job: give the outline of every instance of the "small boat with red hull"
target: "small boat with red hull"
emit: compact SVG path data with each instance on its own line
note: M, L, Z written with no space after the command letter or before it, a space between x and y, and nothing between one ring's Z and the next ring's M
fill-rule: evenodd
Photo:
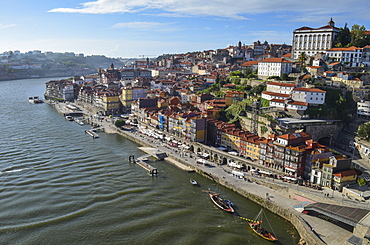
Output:
M230 213L234 213L233 205L229 200L223 199L219 196L221 194L209 192L208 191L210 198L216 206L225 211Z

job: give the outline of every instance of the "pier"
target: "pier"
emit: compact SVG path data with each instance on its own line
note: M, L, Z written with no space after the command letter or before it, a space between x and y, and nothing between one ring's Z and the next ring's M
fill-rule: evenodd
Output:
M156 148L150 147L138 147L138 149L139 149L149 154L147 155L150 156L151 156L157 159L158 160L163 160L167 157L168 157L166 153L161 151Z
M132 161L146 170L153 176L158 174L157 168L155 168L147 163L146 161L148 161L148 157L152 156L150 155L152 154L148 154L143 156L142 156L135 160L133 155L132 154L129 158L129 161L132 162Z
M89 130L85 130L85 134L86 133L92 137L95 138L99 138L99 135L91 129Z

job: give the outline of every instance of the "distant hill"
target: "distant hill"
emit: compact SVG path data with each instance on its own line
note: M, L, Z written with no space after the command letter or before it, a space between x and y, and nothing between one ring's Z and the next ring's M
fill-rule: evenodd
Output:
M55 53L50 52L46 53L42 53L32 54L34 53L17 54L11 53L6 56L0 56L0 80L5 80L42 77L59 76L67 76L84 75L97 73L97 69L100 68L107 69L113 63L114 67L118 68L123 66L136 60L137 59L129 59L111 58L101 55L90 55L92 56L75 55L72 53Z

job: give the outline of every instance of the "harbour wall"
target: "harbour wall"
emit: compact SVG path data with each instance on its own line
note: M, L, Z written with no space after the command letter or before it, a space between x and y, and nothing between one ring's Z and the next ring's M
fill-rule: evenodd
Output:
M175 156L171 156L174 160L188 166L193 169L198 173L228 188L232 190L265 208L289 221L297 230L301 238L302 244L316 244L318 245L325 244L320 238L316 236L307 223L299 216L287 209L278 205L275 203L267 200L259 195L255 195L242 188L239 187L218 176L213 175L194 166L191 165L184 160ZM154 147L137 137L132 136L131 134L122 130L118 130L116 127L111 124L105 125L106 127L98 122L94 124L100 124L103 128L106 133L117 133L138 144L147 147ZM259 179L255 181L277 191L288 192L292 191L288 188L283 188L276 184L268 183ZM54 105L59 113L63 114L63 111L60 106ZM172 161L168 161L172 164L177 165Z
M301 241L303 241L307 244L325 245L325 243L318 237L314 233L309 225L299 216L287 209L278 205L274 202L269 201L265 198L258 195L255 195L242 188L230 183L226 180L217 176L213 176L210 174L199 169L195 169L198 173L230 189L254 202L261 206L278 215L290 222L297 230L301 238ZM283 187L269 183L264 186L269 186L271 189L289 192L288 188L280 189ZM259 184L266 184L260 180L254 179L254 181L258 181Z
M296 229L301 237L301 241L305 241L301 244L309 244L324 245L325 243L318 237L314 233L311 229L309 225L299 216L287 209L278 205L275 203L267 200L259 195L255 195L242 188L239 187L218 176L213 175L194 166L190 165L184 160L171 155L172 159L185 165L188 166L198 173L230 189L254 202L274 213L280 216L290 222ZM252 179L252 180L279 192L285 192L284 195L289 195L293 196L298 193L294 190L293 192L290 188L283 188L279 185L265 182L260 179ZM146 143L139 138L135 137L124 131L120 130L115 130L115 133L119 134L138 144L148 147L154 147ZM177 165L172 161L168 161L172 164Z

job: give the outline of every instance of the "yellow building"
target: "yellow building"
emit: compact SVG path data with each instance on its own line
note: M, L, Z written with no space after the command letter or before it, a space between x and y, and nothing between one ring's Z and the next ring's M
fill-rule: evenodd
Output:
M260 143L259 136L255 135L255 136L247 138L245 141L246 141L245 146L245 152L246 156L252 159L259 159L260 145Z
M104 92L101 97L102 108L104 112L104 114L108 115L111 114L117 114L120 109L120 102L118 94L113 92Z
M143 87L124 87L126 88L122 88L121 91L120 100L122 105L127 108L130 108L131 106L132 101L136 100L140 98L146 98L147 94L147 89Z
M333 174L333 187L337 190L342 191L344 185L355 183L357 179L357 172L354 170L346 170L344 171L343 171Z

